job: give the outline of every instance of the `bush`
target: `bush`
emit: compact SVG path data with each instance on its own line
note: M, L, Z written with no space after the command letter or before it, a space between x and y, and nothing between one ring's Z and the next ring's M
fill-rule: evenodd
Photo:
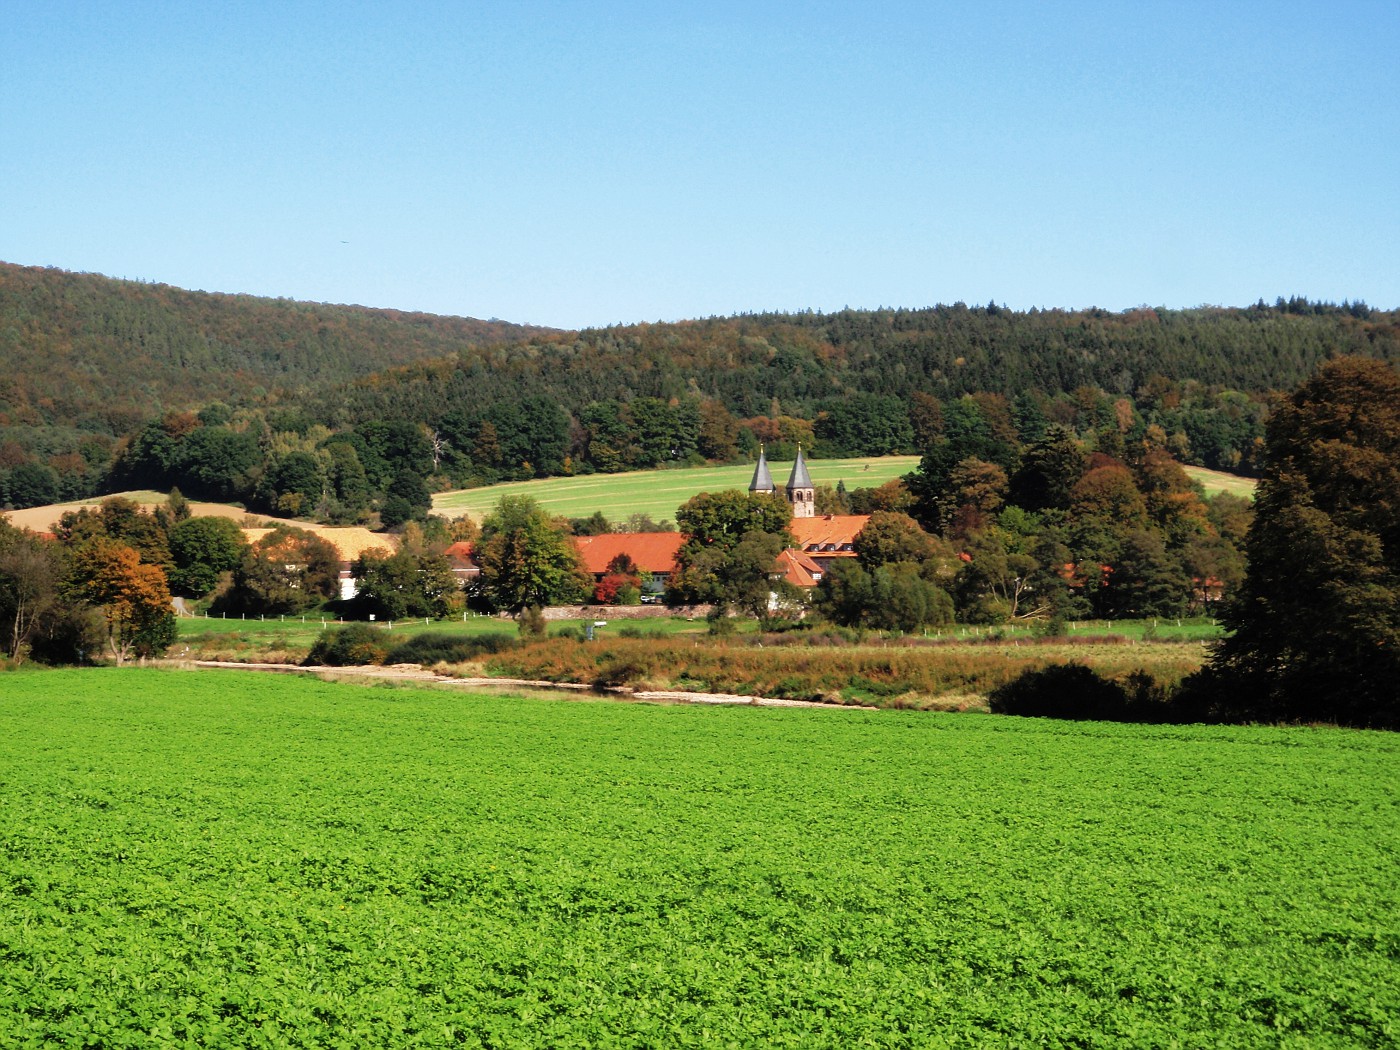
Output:
M515 618L521 639L537 639L546 637L546 624L542 607L536 605L523 608Z
M514 647L518 642L505 633L496 633L466 637L438 632L425 632L408 638L389 651L384 662L392 664L413 663L428 666L438 663L464 663L484 654L494 654Z
M643 678L647 673L647 667L640 661L615 654L609 653L592 682L593 688L600 690L624 686Z
M711 636L724 637L734 634L737 628L734 620L730 617L728 607L722 604L716 604L706 616L708 632Z
M341 628L327 630L313 645L305 661L305 665L342 666L355 666L385 663L389 652L384 631L365 624L354 624Z
M1144 670L1133 671L1121 681L1105 679L1083 664L1069 663L1025 672L1015 679L992 690L988 697L992 713L1074 720L1098 720L1137 723L1178 723L1202 721L1202 713L1197 707L1177 698L1169 688Z
M1104 679L1088 667L1077 663L1069 663L1026 672L1010 682L996 688L989 693L989 705L992 713L1077 720L1112 719L1120 717L1127 705L1127 694L1119 684Z

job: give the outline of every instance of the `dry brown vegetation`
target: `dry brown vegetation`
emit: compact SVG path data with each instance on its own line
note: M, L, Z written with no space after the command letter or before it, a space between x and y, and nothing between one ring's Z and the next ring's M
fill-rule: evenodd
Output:
M839 646L779 645L710 640L618 639L587 643L550 638L458 667L463 676L484 674L551 681L593 682L601 685L727 693L891 707L957 709L982 706L982 696L1026 671L1073 660L1086 664L1108 678L1145 670L1160 682L1175 683L1204 663L1203 646L1177 643L1140 643L1106 639L1096 643L919 644L914 642Z

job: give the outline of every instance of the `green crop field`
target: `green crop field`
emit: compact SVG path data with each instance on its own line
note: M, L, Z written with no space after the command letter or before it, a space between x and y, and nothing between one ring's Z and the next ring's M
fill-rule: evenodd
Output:
M1022 1047L1394 1047L1400 1039L1400 735L1324 729L1136 727L926 714L627 705L475 697L435 690L367 688L240 672L194 673L132 669L11 673L0 679L0 1041L7 1047Z
M566 517L586 517L598 510L612 520L622 520L635 513L649 514L654 520L674 520L677 508L696 493L748 487L755 469L751 465L673 469L542 479L440 493L432 499L435 512L451 516L466 514L478 519L494 509L502 495L527 495L553 514ZM848 489L877 486L914 470L920 462L916 455L807 461L814 483L833 485L843 480ZM776 483L786 483L791 463L770 463L771 472Z

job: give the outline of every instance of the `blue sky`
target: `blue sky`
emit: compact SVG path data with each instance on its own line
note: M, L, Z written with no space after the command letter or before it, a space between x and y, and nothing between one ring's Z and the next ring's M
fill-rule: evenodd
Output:
M1016 308L1240 305L1283 294L1400 307L1400 3L743 3L205 3L6 3L0 39L0 259L199 288L578 327L768 310L999 302Z

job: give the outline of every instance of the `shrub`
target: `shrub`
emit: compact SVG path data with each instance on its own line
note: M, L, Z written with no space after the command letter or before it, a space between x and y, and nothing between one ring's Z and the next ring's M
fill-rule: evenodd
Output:
M989 696L990 709L995 713L1074 720L1098 720L1143 723L1179 723L1201 720L1201 712L1183 702L1178 702L1171 689L1144 670L1133 671L1119 680L1106 679L1084 665L1071 663L1026 671L1015 679L992 690Z
M592 683L593 687L599 690L627 685L644 677L648 670L640 661L608 653L609 657L600 668Z
M384 661L391 664L404 663L415 663L428 666L438 663L463 663L484 654L494 654L513 647L518 643L504 632L467 637L437 632L426 632L408 638L390 650Z
M305 661L305 665L352 666L384 663L388 655L385 633L381 630L365 624L354 624L341 628L327 630L313 645Z
M709 635L722 637L732 635L736 630L736 624L729 614L728 608L722 604L716 604L706 616L707 627Z
M520 637L524 639L537 639L546 637L546 623L541 606L533 605L522 609L515 617Z

